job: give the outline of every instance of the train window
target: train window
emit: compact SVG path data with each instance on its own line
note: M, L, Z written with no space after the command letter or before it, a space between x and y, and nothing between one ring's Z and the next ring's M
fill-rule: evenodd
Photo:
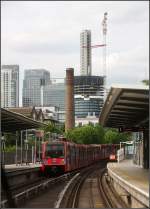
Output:
M45 155L46 157L57 158L63 158L64 156L64 148L63 144L48 144L46 147Z

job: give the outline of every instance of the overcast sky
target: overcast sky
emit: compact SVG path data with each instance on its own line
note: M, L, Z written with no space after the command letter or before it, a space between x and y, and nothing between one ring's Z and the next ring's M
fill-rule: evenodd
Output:
M138 84L143 79L148 78L148 74L149 68L148 64L149 50L149 1L124 1L120 2L102 1L79 1L81 2L73 1L68 2L58 1L3 1L1 3L2 17L1 22L2 64L19 64L20 68L20 83L22 89L22 82L24 69L39 68L43 68L50 71L51 77L65 77L65 69L72 66L75 70L75 75L80 75L80 32L85 29L90 29L92 33L92 44L101 44L103 40L101 23L103 19L104 12L108 12L107 52L107 80L108 84L116 83L133 84ZM92 49L92 75L102 75L102 48Z

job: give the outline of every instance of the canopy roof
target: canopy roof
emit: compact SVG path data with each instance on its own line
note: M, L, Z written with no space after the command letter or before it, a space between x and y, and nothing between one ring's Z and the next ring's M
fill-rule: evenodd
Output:
M108 127L112 127L116 128L121 127L145 126L148 126L149 118L149 90L147 87L143 88L127 88L111 87L110 91L108 95L99 118L99 123L104 126Z
M1 108L1 131L4 132L11 132L21 130L31 129L38 128L44 125L46 125L46 124L36 121L25 116L21 114L6 110L7 109Z

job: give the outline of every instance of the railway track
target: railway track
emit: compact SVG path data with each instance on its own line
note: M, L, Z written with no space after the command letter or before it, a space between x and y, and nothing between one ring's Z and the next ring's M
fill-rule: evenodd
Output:
M60 204L55 205L56 208L80 208L93 208L102 206L103 208L106 206L100 197L100 196L96 194L100 192L99 191L97 187L97 176L101 170L102 169L106 166L106 162L102 162L104 163L99 163L93 166L89 167L82 172L76 178L72 184L68 189L64 195Z
M27 207L25 206L31 203L32 206L33 197L34 198L36 203L36 197L42 196L42 194L47 193L49 189L53 189L55 185L60 184L60 185L69 180L69 179L78 171L66 174L65 174L55 178L45 178L37 179L31 183L32 182L25 183L21 188L21 185L11 187L10 190L11 193L13 197L11 198L14 200L16 207ZM3 198L3 199L1 202L1 207L3 208L10 207L9 204L8 200ZM38 206L40 203L41 202L38 202ZM41 206L42 208L42 205Z
M106 163L101 163L103 164L99 164L85 170L77 176L76 177L73 182L72 185L69 185L68 189L63 195L63 197L61 197L61 201L57 201L57 203L54 208L122 208L127 207L120 199L120 198L114 190L110 188L109 182L108 181L108 177L106 174L106 168L105 170Z
M126 207L119 201L119 197L115 193L110 187L111 184L105 170L106 165L106 161L104 162L98 163L89 167L70 173L68 173L58 177L49 179L44 179L37 183L37 182L31 186L23 189L23 191L17 194L13 195L13 198L15 202L17 207L22 208L121 208ZM8 207L7 200L3 200L1 204L2 208Z

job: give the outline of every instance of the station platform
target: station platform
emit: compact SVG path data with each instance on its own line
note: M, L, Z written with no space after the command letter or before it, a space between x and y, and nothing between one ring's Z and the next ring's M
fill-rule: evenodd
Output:
M149 207L149 171L148 169L144 169L134 164L132 159L128 160L124 160L120 162L110 163L107 164L108 174L111 178L113 181L113 185L115 189L123 200L125 201L127 205L132 208Z
M16 164L4 165L4 169L7 171L18 170L26 169L37 168L41 167L41 163L31 163L25 164L24 162L21 166L21 164L17 164L16 166Z

